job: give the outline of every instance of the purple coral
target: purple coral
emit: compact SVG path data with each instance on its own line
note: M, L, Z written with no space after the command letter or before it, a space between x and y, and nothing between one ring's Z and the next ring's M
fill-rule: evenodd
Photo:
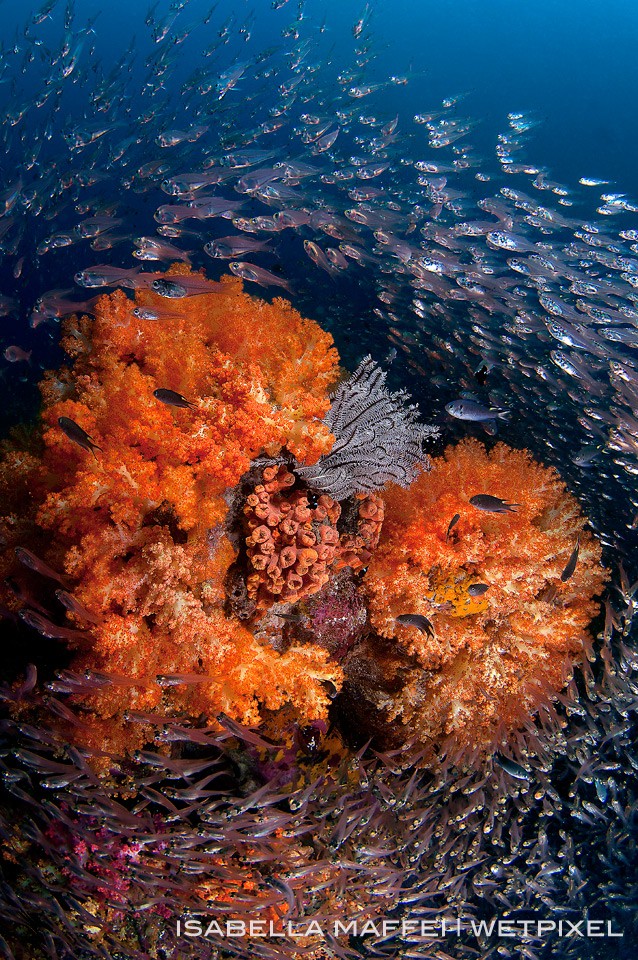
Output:
M328 650L334 660L340 661L361 637L365 629L367 621L367 608L361 593L357 590L352 573L344 571L329 582L321 591L305 603L301 635L305 627L309 638L314 643Z

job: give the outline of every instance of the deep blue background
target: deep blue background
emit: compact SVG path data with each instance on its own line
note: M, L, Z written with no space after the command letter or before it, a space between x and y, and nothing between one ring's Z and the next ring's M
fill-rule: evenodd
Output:
M550 170L553 177L571 186L583 175L613 180L617 190L638 197L638 4L631 0L417 0L381 0L373 6L371 21L378 60L369 70L376 80L411 69L424 75L413 79L408 88L391 89L383 95L386 103L395 100L403 115L433 108L446 96L469 93L458 112L484 121L471 139L488 153L493 146L495 131L503 129L508 111L532 110L544 123L534 131L528 159ZM207 0L192 0L179 15L179 25L191 24L205 44L214 40L219 20L232 12L240 24L252 10L256 17L252 32L258 46L276 41L281 27L296 19L297 3L291 0L279 11L272 11L269 0L221 0L209 26L200 23L212 4ZM75 25L101 10L97 23L97 55L115 60L133 37L146 45L149 29L144 23L150 4L139 0L112 0L108 5L90 0L77 0ZM347 46L350 63L351 28L366 6L361 0L305 0L304 17L319 26L325 20L328 33L335 42L335 60ZM14 38L16 29L41 3L5 3L0 4L0 35L6 44ZM163 2L155 13L159 20L169 8ZM0 85L0 102L7 97L7 87Z
M445 96L468 93L458 112L484 121L470 139L486 153L493 145L494 132L503 128L508 111L532 111L543 123L533 131L527 159L550 170L552 177L573 187L582 175L614 181L614 189L638 198L638 5L630 0L541 0L514 2L510 0L441 0L418 3L407 0L379 4L373 22L389 45L378 63L390 71L412 69L426 73L400 90L399 97L408 92L413 113L435 106ZM339 4L359 10L360 4Z

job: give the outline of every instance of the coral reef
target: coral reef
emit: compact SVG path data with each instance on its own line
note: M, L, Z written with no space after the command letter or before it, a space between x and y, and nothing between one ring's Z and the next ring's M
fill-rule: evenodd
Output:
M243 294L240 280L231 279L213 286L214 292L176 300L170 316L160 322L138 318L132 308L161 306L164 300L150 290L137 290L135 304L121 290L98 299L94 319L72 317L65 323L63 345L74 361L72 368L49 374L43 384L43 448L35 453L11 448L2 465L1 481L8 494L2 524L2 570L20 583L21 599L7 589L0 599L11 611L40 604L49 623L73 630L65 636L73 652L73 668L119 676L119 682L86 694L81 702L84 742L119 755L140 745L139 730L124 721L129 709L212 717L221 711L249 723L259 724L261 706L272 710L291 700L309 721L325 715L328 704L323 682L340 685L340 670L319 646L292 644L284 655L263 644L237 619L223 612L226 574L236 555L224 525L228 510L224 492L234 487L259 454L279 455L283 447L301 463L310 464L330 448L332 438L322 419L328 407L328 388L338 375L337 356L330 337L280 299L268 304ZM75 605L65 614L46 577L20 566L12 548L27 545L62 576ZM90 453L58 426L59 417L67 417L100 448ZM163 403L153 393L167 389L190 401L186 408ZM188 268L178 264L169 275L187 278ZM331 530L327 526L321 550L331 550ZM305 560L311 547L298 544Z
M267 921L279 932L286 920L320 921L322 934L259 943L263 958L349 956L388 948L384 935L329 937L324 924L347 916L365 920L427 904L445 907L484 863L468 834L459 841L450 824L476 822L474 800L460 791L480 789L499 807L529 774L528 752L544 724L558 745L566 722L553 703L573 704L575 670L590 684L588 628L606 578L600 548L558 476L521 451L466 440L430 465L422 446L434 430L421 426L369 357L337 391L329 411L328 390L340 374L330 338L281 300L268 305L245 295L238 280L227 280L205 292L178 299L160 323L142 318L162 304L151 290L136 291L140 317L122 291L96 301L94 319L67 320L63 344L74 363L43 382L43 431L5 444L0 483L5 499L0 525L3 612L24 649L44 670L44 689L34 666L0 689L9 712L0 729L12 746L0 751L9 814L0 816L1 872L22 892L0 908L29 946L38 940L28 916L41 911L49 954L188 957L228 947L223 937L191 943L177 938L171 923L178 916ZM442 837L471 863L457 879L446 863ZM181 264L168 273L205 290L206 281ZM461 795L450 797L450 770Z
M80 696L83 743L122 757L141 744L139 729L125 720L130 710L213 718L220 713L257 726L267 713L292 704L301 724L327 719L330 704L347 678L336 709L359 738L374 731L378 744L401 742L408 736L434 745L450 735L474 747L522 724L547 691L561 691L581 650L604 580L598 545L584 529L584 518L556 474L533 462L529 455L498 444L490 454L473 440L459 444L405 490L418 465L428 467L421 445L433 430L417 425L413 407L401 407L404 395L387 392L384 375L369 357L337 391L327 415L327 387L339 374L330 338L280 300L268 305L244 295L239 280L227 280L209 292L180 299L161 325L138 318L122 291L98 300L94 322L85 317L68 321L63 342L75 365L45 378L42 450L29 452L9 447L1 475L11 509L2 517L3 569L9 576L4 604L47 637L66 642L74 670L105 674L116 681ZM139 289L135 302L155 308L159 295ZM383 497L365 487L363 469L372 487L393 477ZM181 264L169 275L205 282ZM183 346L184 363L169 347L177 338ZM255 336L241 335L250 322Z
M372 557L363 587L368 598L370 620L375 631L351 652L344 665L346 699L351 710L376 712L382 743L417 737L424 742L439 743L448 736L472 749L495 742L532 716L540 703L562 690L571 676L574 660L582 659L587 628L599 608L594 598L601 594L607 575L600 563L601 547L587 530L581 510L555 472L533 461L528 453L497 444L489 454L478 441L467 440L452 448L406 491L394 486L385 492L386 515L382 540ZM521 504L515 512L486 512L471 505L471 497L487 493ZM432 632L398 623L396 618L407 613L428 617ZM565 582L560 577L578 541L581 545L575 572ZM478 596L471 593L475 584L480 584Z

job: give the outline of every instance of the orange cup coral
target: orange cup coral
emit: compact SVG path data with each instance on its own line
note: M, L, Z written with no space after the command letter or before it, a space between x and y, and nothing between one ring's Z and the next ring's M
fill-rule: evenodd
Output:
M287 491L295 483L296 477L285 467L272 465L263 470L263 483L257 485L247 498L244 513L249 534L246 540L249 561L254 571L247 577L247 590L249 598L257 600L258 606L267 606L276 601L292 603L321 589L329 577L328 569L334 559L339 537L336 524L341 512L340 506L324 493L312 503L302 490Z
M368 562L379 540L384 513L383 501L376 494L360 494L355 501L357 513L352 532L341 534L336 527L341 515L341 506L326 494L314 494L306 489L293 488L298 478L284 465L269 465L262 470L262 483L258 483L247 496L243 508L243 523L248 533L245 540L250 571L245 579L247 596L256 608L266 608L277 602L292 603L318 592L328 581L333 573L346 567L358 571ZM240 611L235 603L235 613Z
M570 676L574 659L582 658L588 625L599 609L594 597L600 594L606 579L599 543L585 530L585 518L554 470L536 463L525 450L513 450L500 443L490 452L473 439L450 448L407 490L394 487L385 492L386 514L382 539L373 556L363 585L368 598L370 619L376 633L346 660L345 694L352 702L366 700L382 719L385 738L439 743L448 736L469 748L494 743L534 713L540 702L563 688ZM469 501L485 493L521 505L503 513L480 510ZM400 624L395 618L407 613L426 616L434 632ZM579 553L575 571L564 582L561 578L578 541ZM361 665L375 661L385 665L375 676Z

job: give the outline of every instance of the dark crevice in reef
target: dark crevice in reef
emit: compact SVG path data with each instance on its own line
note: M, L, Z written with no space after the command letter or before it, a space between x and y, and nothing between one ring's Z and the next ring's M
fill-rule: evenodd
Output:
M345 673L344 686L331 707L331 718L349 744L357 749L370 739L378 749L386 750L400 747L406 740L406 731L403 724L390 721L386 704L402 691L409 675L418 667L417 661L397 648L395 641L384 638L371 631L351 649L341 664Z
M165 501L145 516L142 526L161 526L167 529L174 543L182 545L188 542L188 533L179 526L178 520L172 507L167 501Z

